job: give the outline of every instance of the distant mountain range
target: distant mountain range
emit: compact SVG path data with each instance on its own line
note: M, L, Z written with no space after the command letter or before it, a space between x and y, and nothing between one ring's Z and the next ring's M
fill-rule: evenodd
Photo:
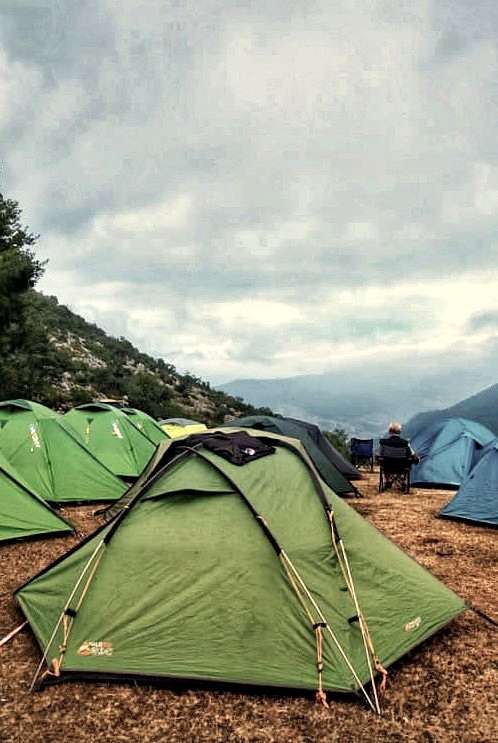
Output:
M405 426L405 430L411 435L432 423L442 418L453 417L462 417L476 421L487 427L498 436L498 384L495 384L468 398L450 407L437 410L432 410L420 413L411 418Z
M390 368L381 362L324 374L275 379L244 379L222 384L219 388L256 406L267 406L280 413L309 420L328 430L338 427L345 429L349 434L361 436L376 436L385 431L389 420L410 421L410 428L444 415L456 415L475 419L498 432L498 384L453 406L454 401L468 396L469 392L478 389L488 382L468 366L456 372L451 368L444 370L432 368L426 373L421 372L421 365L412 368L409 361L402 367Z

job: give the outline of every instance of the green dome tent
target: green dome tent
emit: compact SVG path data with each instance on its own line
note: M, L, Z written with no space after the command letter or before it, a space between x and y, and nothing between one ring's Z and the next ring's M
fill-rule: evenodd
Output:
M372 708L378 710L376 690L364 688L370 678L437 631L466 608L463 601L376 530L325 485L299 441L264 433L242 432L248 437L241 450L249 462L239 466L213 451L209 433L160 445L157 465L145 485L110 508L115 517L76 548L37 575L15 593L17 601L28 621L44 654L35 678L46 664L60 678L154 678L189 679L290 688L344 691L360 690ZM239 431L221 429L228 441L225 453L233 453ZM260 447L269 450L251 462Z
M126 414L134 425L156 445L169 438L166 432L164 431L156 420L146 413L138 409L129 407L124 407L120 410Z
M298 439L304 446L324 481L339 495L358 494L357 490L350 482L347 475L340 471L337 460L331 456L332 448L317 426L281 416L245 416L234 420L224 425L229 427L254 429L278 434ZM358 473L359 478L362 474Z
M40 496L36 494L14 469L0 452L0 542L36 536L56 534L66 534L73 531L72 527L46 504Z
M62 503L118 500L126 490L126 485L101 463L84 445L77 434L65 425L64 418L45 406L26 400L8 400L0 403L0 450L31 488L46 501Z
M127 414L122 411L107 404L99 403L89 403L74 408L64 415L64 419L68 426L76 432L87 447L111 472L120 477L133 480L139 476L155 452L156 445L132 423Z

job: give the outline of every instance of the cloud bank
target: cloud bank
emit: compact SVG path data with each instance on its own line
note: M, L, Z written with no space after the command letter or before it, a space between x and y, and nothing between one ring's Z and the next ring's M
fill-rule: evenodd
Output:
M495 3L374 1L202 2L89 0L61 2L3 2L0 11L0 135L3 146L1 188L20 202L31 228L42 235L37 252L50 260L41 288L112 333L127 336L144 350L217 382L237 377L274 377L350 368L382 359L388 364L412 356L414 368L430 359L445 364L463 346L483 371L482 379L497 380L489 350L498 336L498 88L498 7Z

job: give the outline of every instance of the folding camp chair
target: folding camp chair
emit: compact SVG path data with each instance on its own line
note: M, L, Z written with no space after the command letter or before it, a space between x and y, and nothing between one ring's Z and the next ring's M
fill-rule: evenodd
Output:
M388 488L395 486L404 493L408 494L410 491L410 472L413 462L413 458L405 447L393 447L381 445L378 460L380 465L379 480L379 492L382 492Z
M361 439L352 437L350 444L350 458L353 465L357 467L366 466L372 473L374 469L374 444L373 439Z

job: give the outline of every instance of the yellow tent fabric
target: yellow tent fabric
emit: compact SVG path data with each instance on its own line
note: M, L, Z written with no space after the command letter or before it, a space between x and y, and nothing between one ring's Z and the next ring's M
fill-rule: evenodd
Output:
M160 421L160 425L163 430L169 437L173 439L188 435L205 431L207 429L206 425L198 421L186 418L168 418Z
M192 423L185 425L174 423L162 423L161 427L169 437L173 439L207 430L207 425L200 423Z

